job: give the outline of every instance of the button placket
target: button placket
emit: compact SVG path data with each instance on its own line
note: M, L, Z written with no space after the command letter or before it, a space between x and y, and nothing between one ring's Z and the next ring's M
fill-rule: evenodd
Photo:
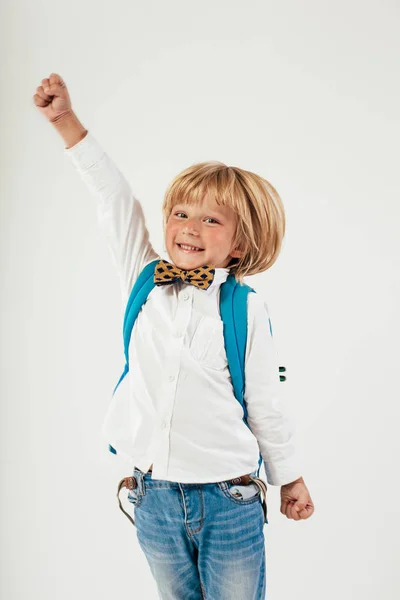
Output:
M172 336L175 340L170 347L165 365L165 384L163 392L163 409L159 416L159 444L155 453L157 461L158 467L167 473L168 469L170 444L170 426L174 409L176 390L180 369L181 354L186 332L190 321L192 310L192 299L193 289L184 289L179 292L177 299L177 306L173 326Z
M174 321L174 328L173 335L176 340L179 340L180 346L181 347L186 331L190 319L191 309L191 303L187 302L191 297L194 291L187 288L185 288L178 293L178 303ZM169 381L173 381L170 378Z

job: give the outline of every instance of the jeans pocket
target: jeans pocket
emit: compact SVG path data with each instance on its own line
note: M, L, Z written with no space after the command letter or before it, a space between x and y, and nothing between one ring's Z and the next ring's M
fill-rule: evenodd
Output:
M228 482L222 482L218 484L223 493L227 497L233 502L237 504L250 504L260 499L261 493L259 487L254 483L250 483L247 485L239 485Z

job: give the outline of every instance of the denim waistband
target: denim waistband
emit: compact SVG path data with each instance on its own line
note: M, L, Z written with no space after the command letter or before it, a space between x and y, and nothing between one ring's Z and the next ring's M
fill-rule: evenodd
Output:
M166 488L168 487L173 488L185 487L190 488L202 486L213 486L217 484L217 483L228 482L232 479L222 480L219 482L190 483L184 483L166 480L154 479L152 471L144 472L136 466L134 469L133 475L139 475L142 480L146 482L146 485L158 487L161 485ZM248 474L252 477L257 477L257 469Z
M266 482L257 476L257 470L250 473L250 477L243 476L236 478L219 482L199 483L183 483L164 480L153 479L151 470L146 473L135 467L133 473L133 477L124 478L119 482L118 487L117 495L119 506L122 511L135 526L134 519L126 512L122 506L119 493L123 487L127 487L131 489L137 488L140 495L145 494L145 488L157 488L172 489L185 488L189 489L202 488L208 488L216 485L225 489L229 487L229 483L239 484L241 478L253 483L259 488L261 497L265 523L268 523L267 514L267 505L266 500L267 486Z

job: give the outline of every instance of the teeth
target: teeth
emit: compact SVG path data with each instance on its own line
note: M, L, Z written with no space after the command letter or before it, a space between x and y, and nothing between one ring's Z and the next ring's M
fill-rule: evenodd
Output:
M190 250L199 250L201 249L197 247L187 246L189 245L180 244L180 245L183 249Z

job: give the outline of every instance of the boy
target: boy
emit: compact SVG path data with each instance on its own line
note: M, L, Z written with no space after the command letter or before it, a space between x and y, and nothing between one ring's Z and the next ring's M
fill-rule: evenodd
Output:
M278 257L285 229L283 205L275 189L266 180L250 172L213 161L193 165L178 175L167 189L163 206L165 243L171 262L160 260L155 275L156 284L135 321L129 348L129 388L124 378L111 403L104 428L113 450L133 464L133 476L123 480L134 508L138 539L163 599L209 598L246 600L266 597L264 526L267 517L259 500L267 485L256 476L258 455L261 450L269 484L281 486L281 512L293 520L307 519L315 509L297 465L288 424L278 400L279 377L266 303L255 293L247 295L248 329L245 360L245 394L249 427L243 423L243 410L233 394L224 344L223 327L219 311L219 291L230 273L241 283L244 276L266 271ZM53 73L37 88L34 103L63 137L66 152L98 202L98 215L119 272L124 307L136 280L146 265L160 258L149 241L142 209L122 174L74 114L66 85L60 76ZM205 278L195 282L199 270Z

